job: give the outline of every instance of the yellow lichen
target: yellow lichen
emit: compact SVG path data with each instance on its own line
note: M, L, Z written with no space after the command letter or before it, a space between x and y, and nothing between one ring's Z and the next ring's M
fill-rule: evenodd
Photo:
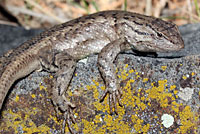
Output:
M137 116L135 115L133 115L131 116L132 122L135 122L134 127L135 131L139 133L143 133L141 132L145 133L148 132L150 125L150 124L143 125L143 123L144 121Z
M73 96L73 93L72 92L68 90L67 94L68 92L68 96Z
M53 79L53 75L49 75L49 78L52 79Z
M162 70L165 71L167 67L168 66L161 66Z
M153 87L150 89L146 90L146 92L148 95L147 99L156 99L159 103L160 101L161 107L167 107L168 105L168 97L172 98L172 94L170 93L165 92L168 90L165 90L165 88L167 81L165 80L161 80L159 81L158 82L158 87Z
M130 70L129 71L130 74L134 72L134 70L132 69Z
M19 97L20 96L16 95L15 100L17 103L19 101Z
M38 95L41 97L43 97L43 95L41 94Z
M121 101L124 106L134 108L134 114L131 119L134 124L134 126L135 132L140 133L147 133L151 125L149 124L144 124L144 121L137 116L136 116L139 112L144 111L151 106L150 100L154 99L160 104L161 108L171 107L171 111L174 111L175 113L174 117L178 119L180 115L181 122L183 125L180 129L179 133L184 133L188 131L189 129L194 128L192 129L197 129L196 125L191 126L191 124L195 122L197 119L194 122L190 123L190 121L187 127L184 126L188 123L184 123L184 121L187 121L182 117L187 117L187 119L189 118L190 120L195 118L193 114L190 116L186 114L189 111L192 113L190 110L185 109L180 113L179 108L184 104L178 104L175 100L177 99L173 96L177 94L178 90L175 90L176 86L174 85L170 86L170 88L165 88L168 86L167 81L168 80L160 80L158 81L158 85L157 87L153 86L156 84L152 83L151 82L152 87L147 90L144 91L143 89L137 89L133 90L131 85L136 81L133 79L129 79L131 80L126 81L126 85L123 87L122 92L123 90L123 95ZM122 107L117 106L118 110L118 118L112 118L116 116L106 115L102 120L100 115L96 115L95 120L90 122L86 121L83 121L85 127L86 125L87 127L84 131L86 133L92 133L97 131L101 133L105 133L106 129L110 132L115 133L113 132L119 133L130 132L131 130L128 124L127 124L122 120L125 113L125 109ZM97 102L99 101L93 103L96 109L104 112L109 110L108 100L108 96L106 96L105 100L101 103ZM94 96L95 100L99 98L99 94L97 90L97 86L100 84L93 80L94 84L94 85L87 86L87 89L92 89L96 95ZM120 70L122 75L118 76L123 79L123 80L128 78L127 77L129 74L134 72L134 71L130 71ZM98 128L97 127L96 123L97 124L101 122L103 119L106 124L105 123L102 127ZM135 78L136 78L140 77L139 73L135 72L136 75ZM148 79L144 77L143 82L149 81L148 80ZM158 117L156 114L153 118L157 119ZM169 97L172 102L170 104L169 101ZM120 127L119 123L123 125L123 127ZM105 89L105 85L104 87L100 87L100 88ZM88 128L89 125L92 128ZM173 91L174 92L169 92L169 91ZM147 102L148 101L147 105L145 102ZM126 67L128 67L127 64Z
M175 96L178 92L178 90L174 90L174 91Z
M128 64L125 64L125 69L128 68Z
M176 85L171 85L170 88L170 90L174 90L176 87Z
M198 120L195 113L191 111L190 105L185 107L180 113L180 106L183 106L183 103L179 104L175 101L176 99L173 94L177 94L178 90L175 90L176 86L172 85L168 90L167 85L167 80L158 80L158 87L154 87L155 83L151 83L151 87L149 89L145 90L141 88L139 89L132 89L133 86L136 79L140 77L139 72L135 72L136 71L132 69L128 71L125 69L129 67L127 63L124 70L120 69L121 75L118 76L123 80L126 80L126 85L121 89L123 93L121 103L127 107L131 107L133 110L133 115L130 115L133 126L135 133L147 133L151 125L151 124L144 122L137 113L145 112L145 110L154 105L150 103L152 99L156 100L160 104L161 108L170 108L171 112L174 114L173 117L180 118L181 125L178 129L179 133L187 133L191 129L197 129L197 124L195 124ZM104 116L98 115L95 116L94 120L89 121L82 119L80 123L72 124L73 128L78 131L80 124L84 125L83 133L93 133L102 134L107 132L114 133L130 133L132 130L129 125L129 124L124 121L123 118L125 111L124 107L121 107L117 105L118 115L114 115L112 116L108 114ZM27 121L30 117L31 114L36 114L38 109L33 109L27 113L23 119L17 114L12 118L14 123L11 123L6 126L10 127L15 128L15 132L17 133L17 126L21 125L24 131L27 131L33 133L35 132L42 133L48 132L50 130L47 126L43 125L36 127L32 121ZM98 89L105 90L105 86L98 87L101 85L96 80L92 80L94 84L85 86L88 90L92 90L94 99L99 100L92 103L97 111L108 112L110 111L108 100L109 95L106 96L103 102L99 102L100 95ZM52 119L59 124L63 122L57 120L55 117L49 116L48 120ZM128 79L129 74L133 73L134 71L136 75L134 78L127 80ZM142 78L142 82L146 82L150 79L146 78ZM106 122L99 128L98 123L102 123L102 121ZM40 90L46 89L44 86L40 85ZM156 115L151 118L157 119L160 118ZM65 126L66 132L69 132L68 128L69 127ZM22 123L27 124L32 127L27 127ZM69 96L73 95L70 91ZM168 102L170 97L171 103ZM79 116L76 112L75 116ZM172 90L174 92L168 92ZM17 96L15 100L18 100Z
M43 84L42 86L40 82L40 90L47 90L47 87L44 87Z
M84 125L85 126L83 130L83 133L95 133L96 131L96 127L98 126L93 123L95 122L90 122L84 119L82 119L82 122Z
M197 124L198 118L196 118L196 116L191 110L190 106L186 106L183 110L183 111L179 113L180 118L181 122L181 127L180 125L179 133L186 133L189 131L187 130L193 129L197 129Z
M194 76L195 74L195 72L192 72L191 75Z
M127 78L128 74L127 72L126 74L126 70L124 70L121 72L121 76L122 80L125 80Z
M31 94L31 97L34 98L37 96L35 94Z
M182 76L182 77L185 81L187 78L187 76Z
M148 80L148 78L143 78L143 82L147 82Z
M45 133L50 131L50 128L48 126L44 125L36 126L32 120L30 120L30 116L36 114L35 110L32 110L28 108L26 109L24 110L26 110L26 114L22 117L22 113L21 115L20 112L15 112L15 113L10 110L9 110L5 112L2 113L9 116L7 116L5 117L9 120L6 125L7 128L2 128L3 130L6 129L13 128L15 134L16 133L20 133L18 127L21 127L23 131L25 131L29 133Z
M99 82L98 82L94 80L93 79L93 84L94 82L95 86L99 86Z
M147 133L150 127L150 124L145 124L147 125L143 125L142 129L141 129L143 133Z

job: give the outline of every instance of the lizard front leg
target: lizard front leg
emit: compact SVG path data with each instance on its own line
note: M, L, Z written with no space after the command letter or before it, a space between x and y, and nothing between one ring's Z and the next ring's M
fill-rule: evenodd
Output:
M52 90L52 100L55 107L55 109L58 115L58 109L65 114L64 115L64 119L63 124L62 133L65 133L65 127L67 122L67 124L69 129L71 133L74 133L72 129L70 123L71 125L70 120L74 123L75 123L75 118L74 120L72 109L75 108L75 105L71 103L71 102L67 100L64 94L67 89L72 78L73 74L75 70L76 62L71 56L64 52L62 52L55 55L55 65L57 65L59 69L56 72L54 78L54 84Z
M50 48L46 47L48 48L43 48L43 50L38 54L39 56L40 61L42 69L47 71L50 72L54 72L53 86L52 89L51 94L52 94L51 98L57 114L57 118L58 116L59 110L64 113L64 118L62 132L63 134L65 130L66 122L68 125L68 127L72 134L73 133L74 133L71 127L70 126L70 120L72 120L73 124L75 121L72 110L75 106L74 104L67 100L64 94L68 87L73 75L77 61L72 58L68 53L64 52L59 52Z
M117 77L115 71L114 63L113 63L117 55L122 51L123 47L125 44L125 40L123 39L118 39L106 45L101 51L98 56L98 67L103 79L105 83L106 89L103 95L101 96L100 101L103 101L107 94L108 92L109 96L109 99L110 111L112 114L113 106L114 103L114 110L116 114L117 112L117 99L120 106L121 106L120 98L122 94L122 93L120 90L119 84L117 80Z
M41 64L41 68L40 68L36 71L46 70L44 71L50 72L54 72L58 71L59 67L58 69L58 66L55 65L55 56L57 52L51 48L47 47L45 47L37 54L39 55L39 59Z

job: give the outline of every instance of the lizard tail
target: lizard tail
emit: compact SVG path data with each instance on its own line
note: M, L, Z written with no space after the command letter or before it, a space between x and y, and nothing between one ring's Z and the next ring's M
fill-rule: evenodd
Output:
M1 57L0 64L0 111L1 111L4 100L9 90L13 84L16 80L25 76L29 74L38 68L39 64L39 60L36 59L36 56L30 53L31 54L24 53L16 56L15 54L13 57L11 52L10 56L4 57L6 56Z

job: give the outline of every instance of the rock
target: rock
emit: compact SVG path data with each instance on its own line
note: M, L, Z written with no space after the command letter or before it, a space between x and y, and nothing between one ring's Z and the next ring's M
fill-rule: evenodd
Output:
M200 133L200 52L200 31L199 33L200 24L194 25L188 25L180 27L185 44L185 49L178 52L161 54L159 52L157 58L138 56L130 54L120 54L115 61L116 71L123 94L121 100L123 107L118 106L118 115L109 113L108 97L104 101L100 103L99 98L102 94L105 87L102 79L97 68L97 56L90 56L86 61L86 63L81 61L77 64L77 68L68 91L66 93L67 98L77 106L73 111L75 113L76 123L71 125L79 133L147 133L151 134L164 133ZM50 91L52 76L46 72L35 72L25 78L20 80L14 84L6 100L2 114L0 129L0 133L51 133L53 134L60 133L62 128L62 114L60 114L60 121L57 120L54 109L51 103L50 96ZM14 30L10 27L11 32L0 37L1 44L10 45L7 41L6 43L1 39L9 38L9 42L15 42L10 44L15 44L22 41L20 38L28 38L25 33L33 32L22 30L20 36L16 37L20 30ZM9 29L6 25L3 29L0 25L0 30L5 31ZM65 131L69 132L67 126ZM14 37L10 36L14 33Z

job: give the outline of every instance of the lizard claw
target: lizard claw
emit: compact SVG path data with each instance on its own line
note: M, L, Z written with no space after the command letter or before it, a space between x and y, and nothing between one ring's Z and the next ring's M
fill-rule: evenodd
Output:
M68 101L66 99L64 96L61 96L57 97L57 100L54 100L53 103L55 107L56 114L58 119L61 119L59 118L58 117L59 110L63 113L64 117L62 127L62 133L65 134L65 127L67 123L68 127L69 131L73 134L75 134L75 133L71 126L71 122L73 123L77 122L76 121L73 115L73 111L72 111L75 107L75 105Z
M63 107L60 107L62 112L63 110L64 112L64 117L62 127L62 133L65 134L65 127L67 123L67 125L69 130L72 134L76 134L75 133L71 126L71 123L75 123L76 121L73 115L73 111L72 110L76 107L72 104L73 105L69 105L72 103L68 103L66 102L64 107L66 108L64 110Z
M110 113L112 113L113 111L113 107L114 109L114 111L117 115L118 114L117 107L117 100L120 107L121 105L122 107L122 104L120 100L121 100L122 93L121 90L112 91L112 92L108 89L106 89L106 90L103 94L100 99L100 102L102 102L105 98L108 93L109 95L109 99Z
M60 109L63 113L64 119L63 120L62 129L62 133L65 134L65 129L67 123L67 125L69 130L72 134L76 134L75 133L71 126L71 123L75 123L76 121L73 115L73 111L72 111L74 107L72 107L72 106L68 104L63 106L66 106L64 107L61 106L59 107ZM57 112L59 111L56 110L57 115L59 114Z
M65 134L65 129L66 123L71 134L75 134L76 133L72 128L70 124L71 124L70 120L73 122L71 123L75 123L76 122L74 116L73 117L72 112L73 114L72 109L67 110L69 111L64 112L64 118L62 126L62 133Z

